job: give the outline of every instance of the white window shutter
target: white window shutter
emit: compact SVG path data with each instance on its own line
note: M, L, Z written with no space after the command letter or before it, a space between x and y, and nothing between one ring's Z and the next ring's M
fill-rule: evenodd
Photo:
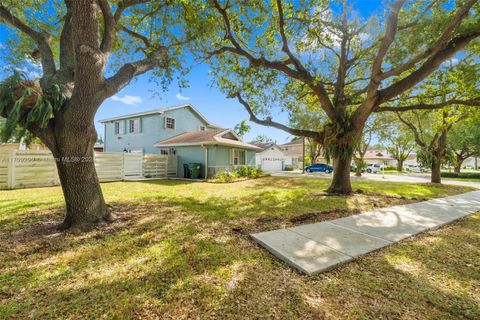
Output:
M230 165L233 165L234 163L234 149L230 149L230 155L229 159Z
M139 133L140 131L140 119L135 119L134 122L134 131L135 133Z
M167 117L165 116L163 119L163 128L166 129L166 121Z

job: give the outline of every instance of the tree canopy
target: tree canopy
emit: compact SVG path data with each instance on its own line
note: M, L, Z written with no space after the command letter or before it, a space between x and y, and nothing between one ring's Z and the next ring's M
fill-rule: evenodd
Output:
M479 3L475 0L455 1L444 0L422 1L395 0L387 3L387 9L366 19L358 15L347 1L338 2L321 0L238 2L215 0L206 0L201 4L214 9L203 11L203 20L214 26L215 36L202 37L199 46L211 65L215 84L228 96L236 98L245 108L253 122L280 129L295 135L313 138L322 144L326 153L334 159L335 172L330 191L347 193L351 190L348 171L355 144L360 137L367 120L373 112L398 111L442 108L449 105L480 105L480 98L471 96L427 103L420 101L399 105L398 100L401 95L415 96L417 87L429 78L440 67L467 53L477 56L480 31ZM306 127L299 128L275 120L274 116L280 110L294 116L299 113L312 115L322 123L321 129Z

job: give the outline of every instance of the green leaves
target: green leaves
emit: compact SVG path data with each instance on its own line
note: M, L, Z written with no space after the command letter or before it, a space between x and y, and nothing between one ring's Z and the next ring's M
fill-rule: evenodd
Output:
M54 85L44 91L34 82L26 80L25 76L17 72L0 83L0 114L6 118L5 125L2 127L0 135L2 141L8 141L18 126L27 127L31 124L37 125L41 128L45 128L54 115L54 110L59 110L65 102L65 98L62 94L60 87L58 85Z

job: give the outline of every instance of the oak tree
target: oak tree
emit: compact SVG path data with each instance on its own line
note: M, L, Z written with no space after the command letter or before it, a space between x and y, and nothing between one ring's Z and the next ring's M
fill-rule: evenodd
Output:
M254 123L283 130L293 135L312 138L321 143L327 156L332 158L335 169L329 193L351 193L350 166L355 147L370 116L375 112L441 108L453 104L480 104L479 98L464 101L445 101L431 105L420 102L410 105L398 106L394 100L407 92L414 95L414 88L437 70L440 66L477 42L480 34L480 5L478 0L451 1L447 0L415 1L400 0L388 1L385 12L373 13L369 20L359 17L346 0L341 2L318 0L284 1L249 1L205 0L200 6L210 9L203 11L202 19L216 29L216 36L201 37L198 45L211 66L213 80L227 96L238 99ZM281 111L291 114L303 106L311 108L311 114L320 114L325 120L321 130L307 127L298 128L273 118ZM311 100L316 105L312 110Z
M181 65L181 52L183 44L193 36L184 31L181 24L186 2L137 0L122 0L118 1L100 0L26 1L0 0L0 23L10 28L9 55L20 61L28 55L41 65L42 73L40 79L31 79L16 75L4 80L0 88L0 113L9 123L23 126L40 139L54 154L66 205L66 213L62 228L77 227L108 221L111 217L100 187L93 160L93 147L98 138L94 125L94 116L103 101L115 94L128 85L135 77L153 70L163 85L167 85L173 74Z

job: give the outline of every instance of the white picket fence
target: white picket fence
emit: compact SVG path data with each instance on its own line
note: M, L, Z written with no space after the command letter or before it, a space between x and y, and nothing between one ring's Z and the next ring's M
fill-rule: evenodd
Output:
M128 180L136 179L144 177L153 178L160 178L173 177L177 176L177 156L147 155L127 153L99 152L94 157L95 165L100 182L104 182ZM0 154L0 189L12 189L36 187L52 186L60 184L56 167L55 161L51 153L47 151L18 151L14 150L6 153Z

